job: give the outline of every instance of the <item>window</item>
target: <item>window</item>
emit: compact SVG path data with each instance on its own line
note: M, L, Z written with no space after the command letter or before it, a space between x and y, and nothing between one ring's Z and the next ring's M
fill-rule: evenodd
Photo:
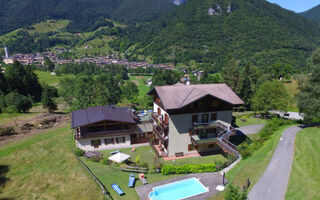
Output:
M196 150L196 149L195 145L191 144L189 144L188 147L188 151Z
M215 108L219 106L219 102L216 100L215 99L212 103L212 107Z
M208 148L214 148L214 144L208 144Z
M198 115L192 115L192 122L198 122Z
M103 140L105 141L105 145L114 144L116 144L114 142L114 138L111 138Z
M212 113L211 115L211 119L212 121L216 121L217 119L217 113Z
M118 137L117 136L116 141L117 144L121 143L125 143L125 137Z
M207 118L209 118L209 114L202 114L202 123L207 123L209 119Z
M139 138L145 138L145 133L139 133Z
M98 140L91 140L91 146L93 146L95 148L99 148L99 147L101 144L101 140L100 139Z

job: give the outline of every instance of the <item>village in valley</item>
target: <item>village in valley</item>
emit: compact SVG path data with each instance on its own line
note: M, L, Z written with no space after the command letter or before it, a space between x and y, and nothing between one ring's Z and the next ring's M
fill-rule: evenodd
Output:
M156 0L151 4L144 0L131 2L108 0L112 8L103 0L96 2L73 2L53 3L49 0L48 5L56 10L54 15L39 5L39 16L22 20L20 27L0 9L0 16L5 16L4 22L0 22L0 43L3 54L0 58L0 200L31 199L155 200L281 200L319 199L320 177L319 169L320 135L319 81L320 71L320 21L314 13L320 13L319 6L303 12L292 11L265 0L240 1L218 0L171 0L167 2ZM265 29L266 23L273 31Z

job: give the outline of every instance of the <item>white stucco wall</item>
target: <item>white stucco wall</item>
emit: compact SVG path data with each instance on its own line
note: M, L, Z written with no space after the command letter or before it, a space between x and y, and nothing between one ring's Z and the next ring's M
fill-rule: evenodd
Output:
M130 135L125 135L127 136L116 136L119 137L125 137L125 143L121 143L117 144L116 141L116 137L106 137L87 139L80 139L76 140L76 145L81 149L87 151L104 150L109 149L113 149L126 147L130 147L131 144ZM91 145L91 140L98 140L100 139L101 141L101 146L100 144L99 148L95 148L92 146ZM114 138L115 144L110 144L106 145L104 141L104 139L108 139L110 138Z
M169 156L173 155L177 152L184 152L184 154L188 154L193 153L198 151L196 151L188 151L188 145L191 144L189 133L189 129L193 128L192 127L192 115L195 115L195 113L191 114L185 114L173 115L169 116L169 137L168 150ZM211 116L210 114L213 113L217 113L217 120L220 120L229 123L231 123L232 119L232 111L221 111L217 112L210 112L198 113L198 119L200 123L202 114L209 114L209 121ZM199 151L207 151L202 147Z

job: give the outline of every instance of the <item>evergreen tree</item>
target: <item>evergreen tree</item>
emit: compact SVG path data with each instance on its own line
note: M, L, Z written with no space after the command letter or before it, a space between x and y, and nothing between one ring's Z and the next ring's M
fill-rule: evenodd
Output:
M41 100L43 108L46 108L48 111L50 113L55 112L53 111L57 110L57 104L54 102L53 97L56 97L56 93L54 92L52 92L52 88L46 84L44 86L43 84L42 98Z

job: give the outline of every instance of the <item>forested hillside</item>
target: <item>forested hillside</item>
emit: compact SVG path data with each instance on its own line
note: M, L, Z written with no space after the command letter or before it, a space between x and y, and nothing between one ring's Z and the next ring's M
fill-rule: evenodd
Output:
M191 60L200 63L205 63L221 67L226 56L230 54L244 62L260 66L272 65L275 61L290 64L296 67L303 67L307 58L311 53L320 43L320 26L308 20L293 12L283 9L276 5L269 3L264 0L188 0L188 1L155 22L141 26L131 27L130 33L128 37L131 37L133 46L128 51L127 56L132 59L141 59L141 55L150 58L157 63L161 63L168 62L189 64Z
M56 19L67 19L72 21L67 28L69 32L78 32L87 31L87 28L96 23L107 18L125 22L139 22L152 20L158 17L162 14L175 7L169 0L93 0L40 0L42 1L34 0L18 0L14 1L6 0L0 0L0 14L1 18L0 23L0 35L24 26L30 25L42 21L49 18Z
M317 6L311 9L301 13L300 14L304 17L311 20L316 22L319 23L320 23L320 5Z

